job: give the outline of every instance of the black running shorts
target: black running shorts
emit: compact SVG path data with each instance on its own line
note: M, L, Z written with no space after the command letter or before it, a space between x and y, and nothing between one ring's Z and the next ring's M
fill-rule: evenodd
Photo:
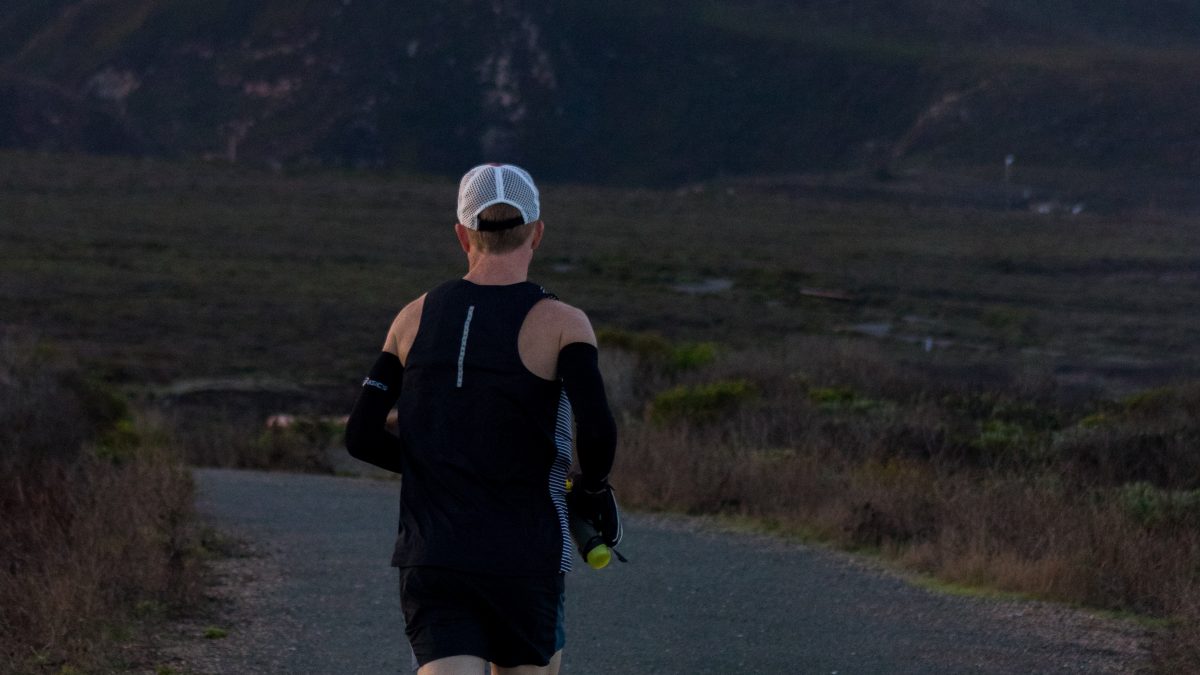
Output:
M408 567L400 569L400 593L407 634L419 666L447 656L474 655L502 667L526 665L546 666L554 654L564 646L563 609L564 575L533 577L508 577L481 575L432 567Z

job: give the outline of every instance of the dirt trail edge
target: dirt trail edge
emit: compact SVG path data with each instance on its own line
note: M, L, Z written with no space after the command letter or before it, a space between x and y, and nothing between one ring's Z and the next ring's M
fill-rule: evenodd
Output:
M623 550L632 562L598 572L586 568L570 573L567 583L567 641L563 672L577 674L823 673L844 675L866 673L1132 673L1145 668L1148 633L1135 625L1048 604L946 596L915 587L899 576L846 555L758 536L721 531L695 518L630 515ZM226 564L217 593L227 599L224 640L182 639L168 650L178 670L201 673L409 673L409 654L398 604L396 571L387 567L397 519L398 482L280 473L196 469L200 513L219 530L251 542L255 555Z

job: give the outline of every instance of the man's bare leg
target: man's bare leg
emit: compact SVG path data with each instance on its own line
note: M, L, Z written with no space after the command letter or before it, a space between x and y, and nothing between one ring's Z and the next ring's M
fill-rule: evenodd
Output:
M426 664L417 671L417 675L480 675L487 672L485 660L476 656L460 655L437 659Z
M503 668L493 665L491 671L492 675L558 675L561 663L562 651L560 650L554 654L547 666L536 666L530 665L507 668Z

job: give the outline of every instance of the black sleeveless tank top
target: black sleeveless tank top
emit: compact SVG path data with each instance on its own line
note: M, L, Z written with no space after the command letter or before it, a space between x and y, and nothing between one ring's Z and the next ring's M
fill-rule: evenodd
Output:
M517 576L553 574L569 571L573 555L567 522L564 482L571 463L571 411L560 382L542 379L525 368L518 351L518 334L528 312L539 300L554 296L532 282L500 286L478 285L463 279L441 285L426 295L417 335L407 355L398 408L400 429L405 449L398 536L391 564L398 567L434 566L477 573Z

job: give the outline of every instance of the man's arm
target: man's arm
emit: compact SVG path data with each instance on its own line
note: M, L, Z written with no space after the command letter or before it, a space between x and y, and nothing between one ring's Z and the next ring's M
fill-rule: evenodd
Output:
M576 419L576 444L581 472L578 486L570 492L569 507L597 527L609 547L616 547L622 540L622 528L614 493L607 480L615 457L616 439L616 425L608 405L598 363L598 353L595 336L589 321L582 311L567 306L562 327L557 367Z
M576 308L564 306L557 370L571 405L576 422L576 445L582 477L582 487L586 490L596 490L606 485L614 462L617 436L616 424L607 401L602 377L598 365L598 353L595 334L585 314Z
M346 425L345 444L350 456L395 473L403 473L402 457L403 445L400 439L385 429L387 416L398 400L403 376L403 367L395 354L383 351L364 380L358 397Z
M402 309L393 322L381 352L363 384L346 426L345 445L351 456L389 471L402 473L403 444L400 439L386 430L386 421L389 413L399 399L403 377L403 361L412 342L423 306L424 295Z

